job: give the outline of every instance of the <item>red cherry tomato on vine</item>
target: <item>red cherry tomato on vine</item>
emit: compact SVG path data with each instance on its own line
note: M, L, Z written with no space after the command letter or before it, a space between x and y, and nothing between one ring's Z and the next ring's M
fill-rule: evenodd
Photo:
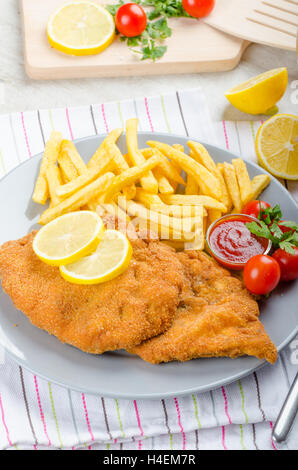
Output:
M121 6L117 11L115 18L116 27L119 32L123 35L127 37L134 37L139 35L145 30L147 23L147 17L145 12L141 6L134 3L128 3Z
M280 280L281 274L280 267L277 261L271 257L266 255L258 255L253 257L249 260L245 266L243 273L243 277L244 283L247 289L252 293L258 295L264 295L270 293L278 284Z
M258 218L259 217L260 207L261 205L261 209L264 210L271 207L268 203L264 201L255 200L250 202L243 208L242 213L253 217Z
M215 0L182 0L182 4L185 11L191 16L197 18L201 18L205 17L210 14L213 9L215 5Z
M294 280L298 278L298 248L294 247L295 254L291 254L286 252L285 250L279 249L273 254L273 258L277 261L280 267L281 273L281 280L286 281L290 281Z

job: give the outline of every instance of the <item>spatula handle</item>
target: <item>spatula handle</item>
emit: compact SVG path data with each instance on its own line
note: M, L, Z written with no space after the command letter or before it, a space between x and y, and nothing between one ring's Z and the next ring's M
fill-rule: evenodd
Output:
M284 404L278 417L273 430L272 437L275 442L278 443L284 442L287 438L292 426L298 410L298 372L289 392Z

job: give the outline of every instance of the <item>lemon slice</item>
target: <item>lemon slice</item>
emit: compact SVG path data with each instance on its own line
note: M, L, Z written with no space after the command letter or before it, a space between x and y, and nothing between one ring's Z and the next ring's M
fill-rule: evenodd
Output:
M260 164L268 171L275 176L286 179L294 180L298 180L298 116L286 114L278 114L266 121L259 129L256 139L256 150Z
M53 13L48 22L47 29L48 40L51 46L62 52L73 55L87 55L96 54L107 48L112 42L115 36L115 26L113 17L104 7L90 1L77 1L65 4Z
M60 272L63 278L68 281L77 284L96 284L105 282L113 279L126 270L130 261L132 254L132 248L130 243L126 237L121 232L114 230L106 230L100 243L95 252L86 256L75 262L64 266L60 266Z
M103 235L105 229L102 220L95 212L87 211L79 211L60 216L42 228L37 234L33 242L33 250L40 259L46 263L55 266L73 262L85 255L96 249Z
M288 74L286 68L279 68L268 71L253 78L227 91L225 95L226 97L234 107L245 113L256 115L257 114L271 114L278 111L278 108L274 105L281 99L285 92L288 84Z

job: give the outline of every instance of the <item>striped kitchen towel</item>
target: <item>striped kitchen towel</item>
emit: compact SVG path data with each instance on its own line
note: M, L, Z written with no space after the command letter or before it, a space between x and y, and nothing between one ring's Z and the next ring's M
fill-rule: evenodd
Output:
M176 450L205 449L233 450L231 449L275 450L276 446L271 438L272 427L291 383L297 371L298 357L298 339L281 353L275 366L268 365L251 376L209 393L153 401L113 399L81 393L64 388L39 377L17 365L1 351L0 361L0 449L109 449L113 450L172 449ZM255 159L254 141L259 122L219 122L212 124L204 97L199 89L179 91L175 94L74 108L42 110L0 116L0 177L28 158L42 151L45 143L53 129L61 131L66 138L75 139L96 134L107 133L113 128L123 126L127 118L138 116L142 131L158 131L191 136L201 141L214 143L248 159ZM298 449L298 432L296 428L288 442L282 449ZM291 183L288 189L298 198L297 184Z

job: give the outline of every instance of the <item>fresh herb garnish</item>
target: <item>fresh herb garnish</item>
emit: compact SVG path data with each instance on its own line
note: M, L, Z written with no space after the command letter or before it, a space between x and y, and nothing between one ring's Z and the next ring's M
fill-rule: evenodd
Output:
M136 3L143 7L149 7L150 11L147 15L147 25L145 30L140 36L129 38L120 34L120 40L127 43L127 45L132 51L141 55L141 60L145 60L150 59L154 61L162 57L167 50L167 46L162 44L164 40L171 36L172 31L168 24L167 18L176 17L191 17L187 14L182 5L182 0L135 0L134 3ZM127 2L123 0L119 0L118 4L106 5L107 10L115 17L118 9Z
M261 237L266 238L272 241L273 246L275 249L280 248L288 253L293 254L295 253L294 247L298 247L298 223L291 221L284 221L280 222L282 217L282 213L279 204L272 208L262 209L260 203L259 222L246 223L247 228L255 235ZM291 229L285 232L279 227L285 227Z

